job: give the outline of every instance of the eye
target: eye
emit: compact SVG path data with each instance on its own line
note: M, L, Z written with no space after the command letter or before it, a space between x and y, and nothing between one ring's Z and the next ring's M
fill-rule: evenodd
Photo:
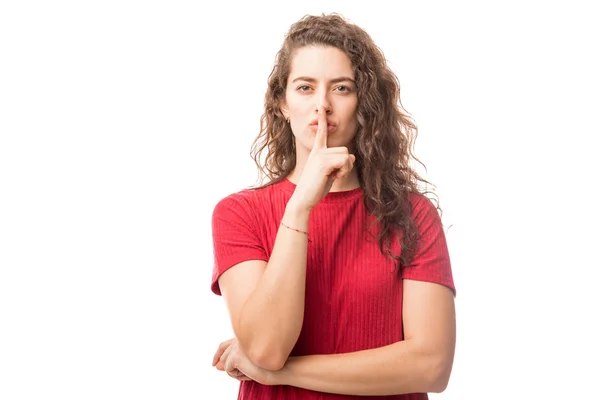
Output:
M298 86L296 90L300 91L301 92L305 92L309 90L310 90L310 86L306 85L300 85L302 86Z
M352 88L346 85L341 85L336 87L336 90L342 92L351 92L352 90Z

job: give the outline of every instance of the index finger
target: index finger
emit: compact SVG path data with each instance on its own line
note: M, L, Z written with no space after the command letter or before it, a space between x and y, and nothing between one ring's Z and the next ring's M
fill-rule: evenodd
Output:
M313 146L313 149L327 149L327 134L328 130L326 114L323 106L319 105L318 108L318 124L315 139Z

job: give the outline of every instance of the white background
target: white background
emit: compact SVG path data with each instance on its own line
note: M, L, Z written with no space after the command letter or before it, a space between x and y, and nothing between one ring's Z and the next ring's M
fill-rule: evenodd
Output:
M212 266L211 212L219 198L253 184L257 175L248 150L258 131L267 76L287 28L304 14L337 11L367 30L384 52L400 81L402 102L420 127L416 153L428 167L426 177L438 186L457 288L458 338L453 374L447 391L431 399L469 399L596 398L600 330L596 328L599 226L597 141L600 92L597 13L582 2L395 2L394 9L377 1L351 3L306 1L267 4L220 2L126 0L95 2L5 1L0 7L0 399L235 399L238 383L211 367L212 353L231 333L223 301L209 291Z

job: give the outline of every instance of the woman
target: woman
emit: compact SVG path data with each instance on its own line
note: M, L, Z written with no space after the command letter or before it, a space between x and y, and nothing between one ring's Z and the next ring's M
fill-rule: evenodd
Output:
M260 133L253 148L254 159L270 181L265 185L229 195L218 203L213 212L214 265L212 291L224 297L236 337L219 345L212 364L241 381L239 399L341 399L359 395L366 399L384 395L397 399L427 399L427 393L444 391L451 373L455 343L454 286L445 237L437 209L418 187L424 180L410 167L412 139L416 129L400 105L398 81L367 32L334 14L304 17L290 28L270 75ZM264 166L259 157L266 150Z

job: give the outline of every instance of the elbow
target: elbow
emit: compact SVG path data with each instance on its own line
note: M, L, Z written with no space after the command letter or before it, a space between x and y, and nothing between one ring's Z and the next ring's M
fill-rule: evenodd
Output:
M432 383L430 387L431 389L427 392L430 393L442 393L447 387L449 380L447 379L445 380L441 379Z
M433 393L440 393L446 390L448 385L451 373L452 367L452 360L438 358L431 363L428 373L428 392Z
M280 354L282 352L273 351L272 349L266 350L261 350L251 349L247 354L250 361L256 366L263 369L271 371L277 371L282 369L285 364L287 360L287 355Z
M261 335L260 337L240 338L239 343L242 350L249 360L257 367L271 371L277 371L282 369L287 361L292 350L294 341L285 341L280 337L270 337Z
M271 371L277 371L283 368L289 356L289 352L287 352L279 346L274 345L272 341L249 342L245 341L244 342L240 341L239 343L242 350L249 360L256 366L263 369Z

